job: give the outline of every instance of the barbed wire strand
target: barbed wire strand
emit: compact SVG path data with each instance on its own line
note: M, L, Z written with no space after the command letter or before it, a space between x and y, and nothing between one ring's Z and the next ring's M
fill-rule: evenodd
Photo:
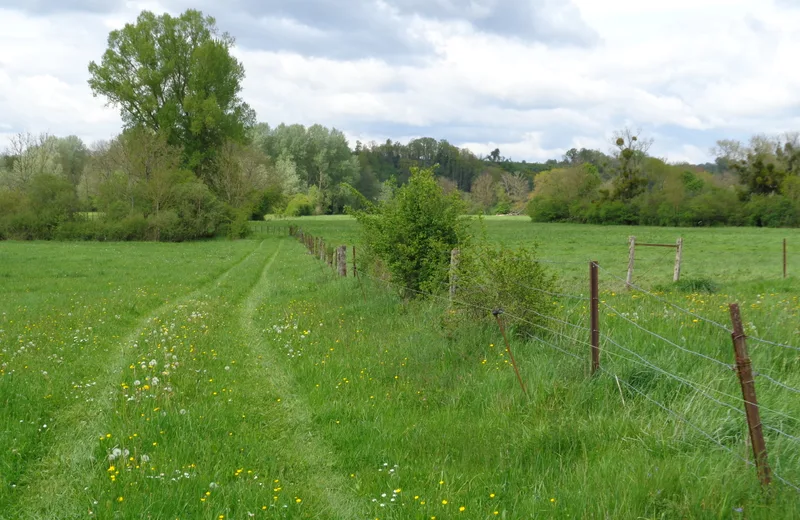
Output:
M774 384L792 392L800 394L800 389L795 388L785 384L775 379L768 375L761 372L756 371L755 376L764 378Z
M614 378L618 381L633 391L677 418L682 422L688 425L699 432L704 436L728 452L733 454L738 458L750 466L755 467L755 464L721 443L712 435L690 421L680 414L662 404L639 390L623 379L619 379L617 375L611 371L601 366L599 370L615 377ZM532 338L537 339L546 345L554 349L581 361L581 357L560 348L553 344L542 339L531 336ZM800 492L800 487L794 484L776 473L773 468L772 475L786 485ZM615 354L620 357L625 357Z
M628 383L627 381L621 380L622 384L647 400L656 405L668 413L694 429L719 446L729 453L733 454L737 458L745 462L748 466L755 467L755 463L743 457L732 449L724 445L710 434L691 422L683 416L647 395ZM796 491L800 492L800 487L789 481L776 473L773 468L772 475L786 485L792 488ZM605 372L616 377L613 373L601 367L600 369Z
M641 330L681 350L691 354L711 361L728 369L732 369L732 365L723 362L717 359L681 346L666 338L636 323L622 314L613 307L605 303L601 302L600 304L624 320L630 323Z
M680 311L695 317L700 320L713 325L729 333L733 331L726 326L718 322L703 316L658 296L631 282L630 286L638 291L666 304ZM614 278L622 282L627 284L626 280L614 274L600 266L599 265L600 270Z
M781 343L775 342L757 337L753 336L746 336L747 339L758 342L771 345L793 350L800 351L800 347L795 346Z
M552 348L581 361L584 360L579 356L559 347L537 336L533 335L529 333L525 333L529 338L542 343Z
M606 335L601 334L601 337L615 346L639 358L644 363L639 363L636 361L619 354L614 354L606 350L603 350L608 353L638 364L643 364L674 379L680 381L696 390L709 399L735 411L741 415L745 415L744 411L728 403L721 402L713 397L704 394L700 388L716 393L743 404L754 404L741 397L735 396L709 386L694 382L671 373L653 364L648 360L637 353L623 346ZM790 415L767 407L762 404L757 404L760 409L796 422L797 419ZM790 438L796 439L795 437L780 430L764 425L764 426Z

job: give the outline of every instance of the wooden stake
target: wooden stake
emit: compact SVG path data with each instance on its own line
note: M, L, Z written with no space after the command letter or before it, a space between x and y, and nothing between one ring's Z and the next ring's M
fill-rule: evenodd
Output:
M358 274L356 260L356 247L354 244L352 247L353 267L353 276L357 278L358 278Z
M626 287L629 291L631 288L632 280L634 268L635 252L635 248L636 236L629 236L629 259L627 275L626 282Z
M771 480L771 472L768 464L767 453L763 432L763 428L758 407L753 372L746 345L746 337L744 333L738 304L733 303L729 306L733 331L732 335L738 376L742 390L744 404L753 452L759 478L763 486L767 486Z
M682 257L682 252L683 238L679 237L676 243L676 257L674 271L673 282L678 282L680 278Z
M598 263L595 261L590 261L590 268L591 322L591 373L595 374L600 366L600 341L599 318L599 274Z
M347 247L345 246L341 246L337 248L337 258L338 274L342 277L346 277L347 273L346 255Z
M785 238L783 240L783 278L786 279L787 277L787 242Z
M503 311L499 309L495 309L492 313L496 319L499 326L500 330L506 345L506 349L512 362L512 365L514 369L520 386L524 394L528 396L527 391L522 379L517 365L514 357L511 351L509 342L506 333L503 321L501 315Z
M460 250L456 248L451 250L450 276L449 295L451 305L456 293L458 277L457 271L459 260Z

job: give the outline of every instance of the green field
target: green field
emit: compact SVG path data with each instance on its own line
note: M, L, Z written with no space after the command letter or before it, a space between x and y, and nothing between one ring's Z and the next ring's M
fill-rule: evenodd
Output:
M337 278L294 239L258 233L250 240L178 244L0 242L0 518L179 518L470 519L503 518L800 518L799 492L776 480L765 496L751 466L741 395L732 365L733 355L729 332L673 307L671 303L727 326L727 302L739 301L749 335L788 345L800 345L800 236L797 230L628 228L532 224L525 219L486 219L487 236L509 244L539 243L540 257L562 276L561 297L553 297L550 326L534 339L511 341L529 397L521 393L497 328L474 322L452 331L441 327L447 304L438 299L405 303L380 282ZM797 350L749 340L772 469L789 483L800 485L800 398L800 357ZM637 253L637 282L656 294L624 290L620 281L627 264L627 236L633 234L641 241L673 241L684 236L684 278L713 280L720 288L715 294L669 291L674 253L657 249ZM602 373L588 377L587 284L589 258L601 262ZM343 217L268 222L270 226L295 224L336 244L358 244L356 223ZM781 239L790 240L789 279L781 279Z

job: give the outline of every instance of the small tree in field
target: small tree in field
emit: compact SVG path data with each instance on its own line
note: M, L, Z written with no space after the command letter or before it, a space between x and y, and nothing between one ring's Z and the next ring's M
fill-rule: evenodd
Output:
M457 192L446 195L435 179L433 169L412 169L409 183L398 189L393 198L362 211L354 212L355 217L362 225L367 258L380 261L389 273L393 281L404 288L407 296L414 296L408 293L441 291L447 279L451 250L463 244L468 238L467 227L468 223L460 218L465 207Z

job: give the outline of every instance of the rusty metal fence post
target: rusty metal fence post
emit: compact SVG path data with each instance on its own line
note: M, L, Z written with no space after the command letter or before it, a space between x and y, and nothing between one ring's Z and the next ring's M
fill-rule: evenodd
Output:
M745 336L742 324L740 310L738 304L733 303L729 306L733 330L732 337L735 354L737 372L741 387L749 432L759 479L764 486L768 485L771 480L771 472L768 464L767 453L763 432L763 428L756 396L755 385L751 362L748 355Z
M600 339L599 316L599 274L598 263L595 261L590 261L590 297L591 337L591 373L595 374L600 366Z

